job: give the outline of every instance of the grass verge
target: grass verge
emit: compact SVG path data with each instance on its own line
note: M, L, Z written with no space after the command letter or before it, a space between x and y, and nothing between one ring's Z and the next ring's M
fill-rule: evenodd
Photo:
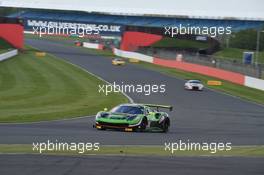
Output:
M227 156L250 157L264 157L264 146L233 146L231 150L227 151L216 151L216 153L212 153L209 151L194 150L190 151L182 151L178 150L173 152L169 151L165 151L164 147L160 146L101 146L98 151L86 151L83 153L78 153L78 151L44 151L40 154L38 150L33 150L33 146L28 144L0 144L0 153L4 154L13 153L33 154L37 154L66 155L113 155L148 156L213 156L211 157L218 156Z
M121 103L128 102L125 96L120 93L109 94L108 96L98 92L98 85L106 83L81 69L51 55L47 55L43 57L35 57L36 50L28 47L25 52L8 60L4 61L0 63L0 123L23 122L30 122L48 120L62 119L82 116L93 115L106 107L109 108Z

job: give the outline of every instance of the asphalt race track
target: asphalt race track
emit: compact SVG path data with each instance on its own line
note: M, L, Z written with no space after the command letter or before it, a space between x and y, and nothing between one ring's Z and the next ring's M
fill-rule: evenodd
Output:
M246 158L242 159L238 158L227 158L193 157L144 157L110 156L72 156L72 157L36 155L6 155L4 156L0 156L0 174L5 175L9 174L16 175L31 175L35 174L42 175L70 175L74 174L79 175L100 175L104 174L111 175L120 175L127 174L125 175L145 174L158 175L162 174L171 175L191 174L202 175L206 174L221 175L232 175L237 174L241 175L248 174L252 175L263 174L264 169L260 158Z
M55 43L50 41L40 40L27 40L27 43L35 47L53 54L85 69L112 83L114 82L130 84L166 84L166 94L153 94L149 96L134 93L128 94L135 102L148 103L169 104L174 106L174 111L170 113L172 122L170 132L166 134L162 133L136 133L113 131L98 131L91 127L95 117L87 117L63 121L43 122L31 124L0 124L0 144L32 144L32 142L45 142L48 140L57 140L67 142L98 142L102 145L164 145L164 142L176 142L180 139L187 141L188 139L193 142L230 142L234 145L264 145L264 107L253 103L248 102L226 95L206 89L202 92L185 91L183 88L184 81L130 64L122 67L111 66L111 59L99 56L91 55L87 51L69 46L59 42ZM264 170L263 165L263 158L228 157L146 157L120 156L58 156L11 154L2 154L0 157L0 174L24 175L29 174L47 175L90 174L175 174L240 174L263 174Z
M198 142L230 142L234 145L264 145L264 107L229 96L206 89L202 92L197 92L187 91L183 89L183 85L184 81L153 71L142 68L137 65L115 66L111 65L111 59L89 54L86 50L83 50L60 43L43 40L27 40L27 43L35 47L53 54L74 64L78 65L112 83L115 82L130 84L166 84L166 94L159 93L146 96L142 94L134 93L128 94L136 102L166 104L173 105L174 111L170 113L172 122L170 132L166 134L160 133L132 133L113 131L98 131L92 128L94 121L93 117L77 119L65 121L47 122L32 124L0 124L0 143L18 143L31 144L32 142L52 140L56 139L66 141L81 141L98 142L109 145L150 145L162 145L166 142L175 142L180 139Z

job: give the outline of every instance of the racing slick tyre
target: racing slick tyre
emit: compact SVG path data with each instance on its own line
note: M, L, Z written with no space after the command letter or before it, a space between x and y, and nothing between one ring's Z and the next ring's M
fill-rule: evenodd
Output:
M138 127L137 131L141 132L145 131L146 128L148 124L147 118L145 117L144 117L141 122L139 126Z
M162 131L162 132L167 133L169 131L170 121L168 118L166 119L165 119L161 127Z

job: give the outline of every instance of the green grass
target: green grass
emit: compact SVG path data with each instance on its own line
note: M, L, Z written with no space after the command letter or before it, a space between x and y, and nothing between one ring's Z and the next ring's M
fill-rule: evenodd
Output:
M218 59L233 60L237 60L238 62L242 62L243 54L244 51L251 51L249 50L234 48L223 48L222 50L215 53L214 55L218 57L220 58ZM259 58L258 62L264 64L264 52L262 51L263 52L259 52ZM254 51L253 51L251 52L256 52Z
M0 38L0 54L8 51L8 50L12 48L12 46L4 40Z
M98 84L105 84L105 83L88 73L66 62L49 55L42 57L36 57L35 54L36 50L27 48L25 52L18 55L11 59L0 63L0 122L4 123L11 122L29 122L47 120L61 119L89 115L93 115L100 110L104 109L105 107L110 108L120 103L129 101L120 93L109 94L107 97L102 93L98 93Z
M160 146L104 146L100 146L100 149L97 151L87 151L83 153L79 153L76 150L72 151L67 150L53 151L44 151L41 153L37 150L33 150L33 146L28 144L0 144L0 153L6 154L11 153L37 154L62 155L115 155L138 156L195 156L213 156L211 157L220 156L228 156L251 157L264 157L264 146L232 146L232 149L228 151L217 151L213 154L210 150L205 151L201 150L188 150L184 151L180 150L176 150L172 153L171 151L167 150L165 151L164 147Z
M151 45L153 47L171 48L178 48L182 49L191 48L199 49L204 48L208 48L208 44L206 43L201 42L197 41L189 40L182 39L170 38L167 37Z

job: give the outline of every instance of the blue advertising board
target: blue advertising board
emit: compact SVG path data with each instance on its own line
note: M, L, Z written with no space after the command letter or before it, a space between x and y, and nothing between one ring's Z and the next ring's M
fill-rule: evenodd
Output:
M254 53L255 52L243 52L243 63L246 64L252 64L253 63Z
M58 35L80 35L78 36L87 35L113 35L118 36L122 35L124 28L122 25L103 23L92 23L77 21L73 21L51 20L44 19L38 18L40 19L25 18L24 21L24 26L26 31L31 31L36 33L39 32L43 34Z

